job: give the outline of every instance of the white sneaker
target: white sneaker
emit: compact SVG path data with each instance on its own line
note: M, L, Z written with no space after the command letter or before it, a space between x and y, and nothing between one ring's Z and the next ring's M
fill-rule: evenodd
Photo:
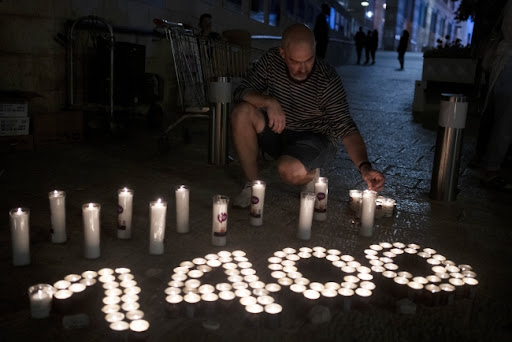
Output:
M251 204L252 190L251 183L247 183L241 192L234 198L233 203L232 202L233 207L244 208L248 208Z
M301 191L304 192L315 192L315 190L314 186L316 182L320 176L320 168L316 168L315 171L315 175L313 179L309 182L308 183L303 185Z

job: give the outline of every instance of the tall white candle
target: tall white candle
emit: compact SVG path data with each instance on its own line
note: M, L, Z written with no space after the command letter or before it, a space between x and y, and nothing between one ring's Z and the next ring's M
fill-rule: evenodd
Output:
M83 223L84 227L84 252L85 258L92 259L100 257L100 212L101 206L97 203L87 203L82 206Z
M254 226L260 226L263 224L263 220L264 202L266 185L265 181L257 180L252 182L252 192L251 203L250 220L250 224Z
M188 186L184 185L180 185L175 188L176 208L176 229L178 233L189 233L189 195L190 191Z
M30 213L28 208L16 208L10 210L10 224L12 245L13 261L13 266L21 266L30 264L30 252L29 229L30 231L29 221Z
M317 221L325 221L327 217L327 211L328 189L328 178L324 177L319 177L315 183L314 186L316 199L315 202L314 214L313 219Z
M361 216L361 222L360 235L367 237L371 236L373 232L374 220L376 206L376 202L377 192L372 190L364 190L362 195Z
M132 189L128 189L129 188L118 189L118 224L117 237L120 239L131 239L131 232L133 209L133 197L134 193Z
M66 213L65 206L66 192L56 190L48 193L49 198L51 217L51 238L53 243L62 243L66 242L67 238L66 231Z
M166 218L167 202L165 202L160 199L150 202L150 220L149 253L155 255L164 254L164 242L166 222Z
M213 198L212 225L212 244L215 246L226 246L226 238L228 219L228 211L229 197L222 195L215 195Z
M39 284L29 287L28 292L30 301L31 317L34 318L39 319L48 317L50 312L53 294L53 287L48 284Z
M305 240L309 240L311 236L311 229L313 217L315 198L315 194L312 192L301 192L300 210L300 214L299 218L298 227L297 238Z

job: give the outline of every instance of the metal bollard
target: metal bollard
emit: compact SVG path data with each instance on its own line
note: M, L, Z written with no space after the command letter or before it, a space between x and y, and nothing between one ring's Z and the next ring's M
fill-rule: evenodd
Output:
M226 165L228 146L228 117L230 109L230 105L232 98L231 85L231 81L229 77L216 77L210 84L210 101L212 110L211 111L209 129L209 163L215 165Z
M433 200L451 201L455 200L458 192L457 186L462 144L463 132L465 125L468 105L466 96L459 94L442 94L441 98L436 145L431 183L430 196Z

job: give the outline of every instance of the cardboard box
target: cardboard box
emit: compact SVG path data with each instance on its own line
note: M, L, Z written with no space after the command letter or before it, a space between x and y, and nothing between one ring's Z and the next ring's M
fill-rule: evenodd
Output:
M2 102L4 101L0 102L0 117L27 117L28 115L28 102L24 101L8 102Z
M27 117L0 117L0 136L15 136L28 135L30 126L30 119Z
M16 136L0 137L0 152L2 153L6 152L25 151L33 151L33 135L26 135L24 136Z
M34 142L36 146L42 144L62 143L79 142L83 141L83 113L80 111L62 111L60 112L49 112L35 113L33 117L33 126Z

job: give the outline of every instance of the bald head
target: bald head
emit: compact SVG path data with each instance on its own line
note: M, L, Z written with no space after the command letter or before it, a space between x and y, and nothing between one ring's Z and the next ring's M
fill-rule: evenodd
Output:
M313 50L315 47L315 40L313 32L304 24L292 24L286 28L282 35L281 48L287 50L294 47L298 45L309 45Z

